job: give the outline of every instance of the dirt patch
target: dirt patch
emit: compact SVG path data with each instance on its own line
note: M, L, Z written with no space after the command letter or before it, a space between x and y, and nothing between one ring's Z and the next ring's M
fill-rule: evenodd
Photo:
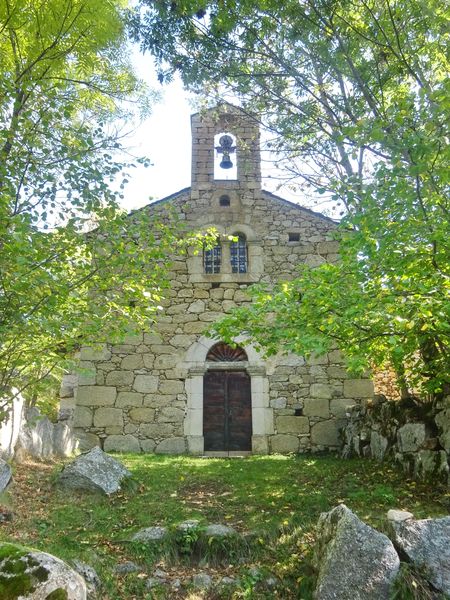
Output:
M234 494L229 489L214 482L204 482L200 483L188 483L181 487L180 488L178 494L185 502L193 507L211 508L216 509L223 510L225 502Z
M56 463L45 463L29 460L14 467L13 480L2 500L1 510L12 512L12 520L0 523L0 532L11 540L23 541L23 531L27 530L31 539L38 538L39 534L31 525L33 521L45 518L48 512L48 507L51 497L54 492L52 481L52 476Z

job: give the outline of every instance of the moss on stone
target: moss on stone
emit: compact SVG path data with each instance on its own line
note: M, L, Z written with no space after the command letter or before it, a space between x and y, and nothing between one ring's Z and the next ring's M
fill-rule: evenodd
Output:
M68 594L66 590L62 588L58 588L46 596L45 600L68 600Z
M6 574L6 576L11 575L11 576L23 573L27 566L21 559L22 557L17 558L19 559L12 559L4 560L1 569L2 573Z
M36 588L36 583L48 580L48 571L29 555L30 550L14 544L5 543L0 545L0 598L3 600L14 600L19 597L33 592Z
M15 600L19 597L30 593L34 591L35 587L32 576L24 572L22 572L9 577L0 574L0 597L3 600ZM24 570L25 572L25 562L24 565Z
M28 553L27 549L19 545L8 543L2 543L0 546L0 561L6 558L19 558L26 555Z
M39 567L34 570L33 570L32 574L34 578L38 580L39 582L43 582L48 580L49 574L48 570L44 567L43 566L39 566Z

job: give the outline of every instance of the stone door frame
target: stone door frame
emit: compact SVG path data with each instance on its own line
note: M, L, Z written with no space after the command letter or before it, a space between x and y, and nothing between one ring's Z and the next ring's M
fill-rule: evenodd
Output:
M269 405L269 384L264 361L251 345L244 345L238 337L234 340L247 352L248 361L230 362L212 362L206 361L206 357L211 347L221 340L208 338L203 336L187 350L183 367L187 369L188 374L185 383L187 399L186 413L184 423L184 433L186 437L189 454L200 455L204 454L203 419L203 375L210 369L219 370L244 370L250 375L251 383L252 427L252 452L256 454L265 454L269 453L268 436L274 434L274 425L273 410Z

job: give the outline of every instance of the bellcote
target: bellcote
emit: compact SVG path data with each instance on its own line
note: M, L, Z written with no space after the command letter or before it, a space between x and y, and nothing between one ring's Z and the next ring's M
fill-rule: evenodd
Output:
M191 119L192 137L192 190L234 189L261 190L260 138L259 126L256 120L240 109L228 104L223 104L217 107L192 115Z

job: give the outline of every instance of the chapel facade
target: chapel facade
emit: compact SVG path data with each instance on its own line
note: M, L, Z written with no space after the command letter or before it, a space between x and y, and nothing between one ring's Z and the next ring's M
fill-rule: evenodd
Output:
M231 105L192 115L192 186L140 210L163 211L169 206L186 222L188 230L215 228L221 235L215 248L173 259L171 270L171 287L162 315L152 330L126 339L120 344L107 344L101 351L83 347L80 354L80 374L67 379L63 385L61 407L73 411L73 426L83 449L99 445L106 451L206 454L219 456L247 453L285 453L336 449L339 444L339 430L349 406L372 397L373 385L371 379L353 379L347 374L339 350L308 360L292 354L265 358L252 347L236 338L237 347L204 336L206 326L238 306L249 301L248 288L254 282L270 282L293 279L298 264L317 265L338 260L338 243L332 239L337 226L333 220L292 203L262 189L258 124L250 117Z

